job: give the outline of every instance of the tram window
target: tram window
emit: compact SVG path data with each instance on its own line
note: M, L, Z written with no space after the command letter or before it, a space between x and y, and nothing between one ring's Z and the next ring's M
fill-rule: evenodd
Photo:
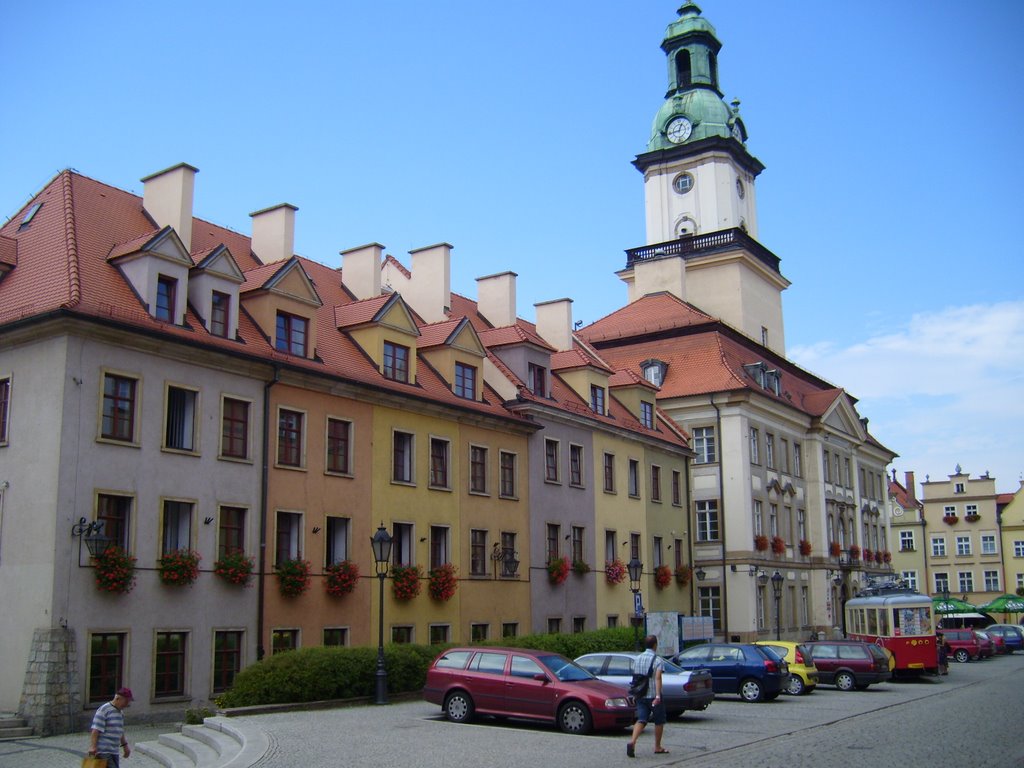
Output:
M878 634L877 616L877 611L873 609L869 609L867 612L867 634L876 635Z
M879 610L879 634L885 636L891 635L889 627L889 617L890 609L884 608Z

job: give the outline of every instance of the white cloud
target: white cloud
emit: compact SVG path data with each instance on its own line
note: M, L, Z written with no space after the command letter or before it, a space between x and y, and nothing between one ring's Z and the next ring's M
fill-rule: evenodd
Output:
M996 477L999 492L1016 490L1024 465L1024 301L957 307L917 314L903 327L842 347L822 341L789 349L790 359L841 387L859 399L858 411L870 419L870 429L877 439L901 455L894 465L917 473L918 480L930 473L936 479L952 473L958 463L975 477L987 471Z

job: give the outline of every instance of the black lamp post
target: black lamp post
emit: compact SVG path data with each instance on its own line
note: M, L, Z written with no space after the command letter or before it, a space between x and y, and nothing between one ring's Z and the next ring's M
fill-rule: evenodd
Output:
M630 590L634 596L634 608L632 622L634 629L635 649L640 650L639 633L639 627L642 617L637 608L637 596L640 590L640 583L643 565L635 555L627 564L627 568L630 581Z
M375 704L387 704L387 675L385 664L383 645L384 641L384 581L388 570L392 546L392 537L381 523L371 542L379 584L380 607L379 612L379 631L378 654L376 672Z
M780 603L784 578L778 570L775 570L771 577L771 581L775 603L776 625L776 639L781 641L780 610Z

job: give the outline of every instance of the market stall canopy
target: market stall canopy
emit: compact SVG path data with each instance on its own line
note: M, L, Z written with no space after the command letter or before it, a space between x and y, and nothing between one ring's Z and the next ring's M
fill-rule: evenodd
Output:
M1024 612L1024 597L1011 594L1004 594L977 608L979 611L983 611L991 613L1017 613Z

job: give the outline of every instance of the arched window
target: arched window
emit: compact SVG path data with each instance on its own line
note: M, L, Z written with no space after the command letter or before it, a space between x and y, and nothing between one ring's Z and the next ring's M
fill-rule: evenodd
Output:
M692 85L692 72L690 56L690 52L684 49L678 52L676 56L676 72L677 88L683 88Z
M713 50L708 52L709 72L712 87L717 88L718 86L717 57Z
M688 217L683 217L678 222L676 226L676 237L679 238L691 236L696 234L696 223Z

